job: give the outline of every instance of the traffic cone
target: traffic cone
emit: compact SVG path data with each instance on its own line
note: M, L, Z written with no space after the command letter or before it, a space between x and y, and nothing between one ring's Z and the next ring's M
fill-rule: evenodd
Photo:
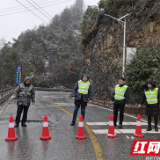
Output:
M86 137L86 135L84 133L84 129L83 116L81 115L79 119L78 131L76 136L74 136L78 139L85 139Z
M12 114L10 117L9 124L8 135L9 136L4 139L7 141L13 141L18 139L16 135L15 134L14 121Z
M141 121L140 115L138 113L137 119L135 133L133 135L134 137L138 137L141 138L145 136L142 134Z
M40 139L44 140L51 139L51 136L49 134L48 121L47 115L44 116L43 128L42 132L42 136L40 136Z
M115 134L114 128L113 115L111 113L110 117L109 126L108 133L106 135L107 137L114 138L118 136Z

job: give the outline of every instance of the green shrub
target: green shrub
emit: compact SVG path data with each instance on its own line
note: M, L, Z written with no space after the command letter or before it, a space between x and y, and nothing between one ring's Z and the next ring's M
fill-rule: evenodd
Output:
M138 0L126 0L128 1L124 0L101 0L99 3L99 8L104 9L104 12L108 14L115 15L113 16L118 16L128 13L126 12L130 12L133 9L135 5Z
M126 65L125 75L127 83L127 85L129 85L132 97L132 99L137 100L143 94L145 82L149 79L152 78L155 82L158 87L160 87L160 49L151 45L142 48L134 55L132 61L131 60L130 64Z

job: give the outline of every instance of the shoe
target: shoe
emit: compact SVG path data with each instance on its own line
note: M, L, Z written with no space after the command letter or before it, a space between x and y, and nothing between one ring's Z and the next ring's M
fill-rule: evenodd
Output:
M158 127L155 127L155 131L158 132Z
M118 124L114 124L115 128L117 125Z
M14 128L15 126L15 128L19 127L19 124L15 124Z
M73 122L69 125L72 126L76 125L75 124L75 122Z
M122 124L119 124L118 128L121 129L122 128Z
M26 127L28 126L24 123L22 123L21 126Z
M148 127L146 131L151 131L153 129L150 127Z

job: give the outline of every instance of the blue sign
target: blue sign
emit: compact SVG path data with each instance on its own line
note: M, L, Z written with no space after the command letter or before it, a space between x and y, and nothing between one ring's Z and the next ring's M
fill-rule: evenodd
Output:
M22 75L23 73L22 66L16 66L16 83L15 81L16 85L20 85L18 84L22 83Z

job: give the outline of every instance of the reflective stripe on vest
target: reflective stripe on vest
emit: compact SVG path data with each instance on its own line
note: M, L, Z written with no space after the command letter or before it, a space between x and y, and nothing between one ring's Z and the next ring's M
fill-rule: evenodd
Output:
M154 104L158 103L158 98L157 100L158 92L158 88L156 88L152 90L145 91L145 94L147 101L148 104Z
M116 85L115 90L115 97L114 95L115 100L121 100L125 99L124 95L128 86L124 85L123 87L119 87L119 85Z
M84 82L82 80L78 81L79 90L77 91L82 94L88 94L88 90L90 85L90 82L86 81L88 82Z

